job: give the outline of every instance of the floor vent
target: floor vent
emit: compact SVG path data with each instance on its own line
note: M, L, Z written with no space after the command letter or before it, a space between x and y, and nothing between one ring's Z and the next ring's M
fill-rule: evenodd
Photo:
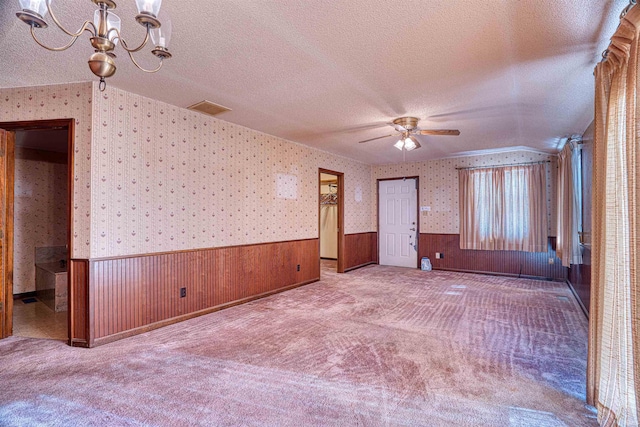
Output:
M198 112L205 114L213 116L220 114L224 112L231 111L231 109L205 100L192 105L186 108Z

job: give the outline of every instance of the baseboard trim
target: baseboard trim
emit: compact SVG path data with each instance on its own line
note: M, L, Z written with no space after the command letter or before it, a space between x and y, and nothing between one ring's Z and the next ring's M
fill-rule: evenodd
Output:
M86 340L73 338L74 339L69 340L69 345L72 347L84 348L88 348L90 347Z
M523 278L528 279L550 281L559 282L563 282L567 279L554 279L554 278L538 276L522 275L510 273L497 272L483 271L472 270L456 269L447 268L433 267L433 270L447 271L469 273L487 275L497 276L501 276L517 278Z
M16 294L13 295L13 301L25 298L36 297L37 295L37 291L29 291L31 292L27 292Z
M372 262L367 262L362 264L350 267L345 269L345 273L350 271L358 269L366 266L371 265L377 264L377 262L371 261Z
M149 331L180 322L242 304L255 300L263 298L312 283L320 280L319 277L274 290L255 295L223 304L211 307L190 313L185 314L132 329L124 331L111 335L94 339L91 348L103 345L125 338L144 333Z
M581 309L585 315L588 320L589 318L589 314L586 308L581 300L578 295L570 280L566 279L565 281L566 283L570 289L575 299L579 305Z

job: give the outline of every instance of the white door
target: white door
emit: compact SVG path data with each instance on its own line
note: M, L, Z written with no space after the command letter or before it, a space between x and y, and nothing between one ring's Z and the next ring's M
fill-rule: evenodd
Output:
M395 180L379 181L379 264L386 265L417 268L417 180L413 178Z

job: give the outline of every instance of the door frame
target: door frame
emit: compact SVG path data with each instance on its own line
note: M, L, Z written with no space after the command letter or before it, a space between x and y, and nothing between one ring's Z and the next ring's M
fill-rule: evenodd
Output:
M3 285L0 291L2 294L0 301L4 306L2 310L2 319L0 319L0 338L4 338L11 335L13 323L13 296L12 292L13 284L13 226L14 182L14 164L15 132L4 128L0 128L6 132L6 139L4 147L0 147L4 152L2 154L4 166L2 169L3 175L0 179L1 184L0 193L6 192L6 197L0 199L0 208L3 219L2 224L4 229L0 237L2 240L2 247L0 255L0 262L2 262L0 280Z
M67 198L68 205L67 222L67 242L70 260L73 254L72 239L73 210L74 170L74 151L75 129L75 119L71 118L64 119L18 121L0 122L0 128L11 132L46 129L67 130L68 143L67 164L68 191ZM5 283L0 283L0 292L4 292L5 300L5 319L2 330L0 330L0 339L11 336L13 332L13 237L14 233L13 224L14 203L13 196L15 185L13 177L14 173L15 150L12 150L10 159L11 165L11 188L5 199L7 203L7 217L11 217L11 228L7 228L5 235L5 240L9 245L6 250L12 255L7 258L7 264L4 268L11 267L4 271L11 272L6 277ZM68 342L71 346L71 336L73 320L73 290L71 286L71 274L67 273L68 314Z
M323 173L337 176L338 213L337 260L337 273L345 273L344 262L344 243L345 239L344 226L344 173L322 168L318 168L318 262L320 267L320 241L321 219L320 188L321 190L321 174Z
M388 181L408 179L416 179L416 237L416 243L417 261L416 268L420 268L420 245L419 247L420 239L420 185L419 176L406 176L402 177L388 178L376 179L376 205L377 227L377 235L378 263L380 259L380 215L379 211L380 203L380 181Z

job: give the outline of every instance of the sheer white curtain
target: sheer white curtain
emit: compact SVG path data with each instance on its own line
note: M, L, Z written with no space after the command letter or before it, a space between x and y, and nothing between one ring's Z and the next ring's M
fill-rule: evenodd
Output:
M460 192L460 249L505 250L516 250L534 252L546 252L548 236L546 181L546 164L538 164L459 170Z
M558 156L557 205L557 255L561 260L563 266L567 267L571 264L582 264L582 256L579 235L579 226L582 221L580 150L579 145L569 139Z

